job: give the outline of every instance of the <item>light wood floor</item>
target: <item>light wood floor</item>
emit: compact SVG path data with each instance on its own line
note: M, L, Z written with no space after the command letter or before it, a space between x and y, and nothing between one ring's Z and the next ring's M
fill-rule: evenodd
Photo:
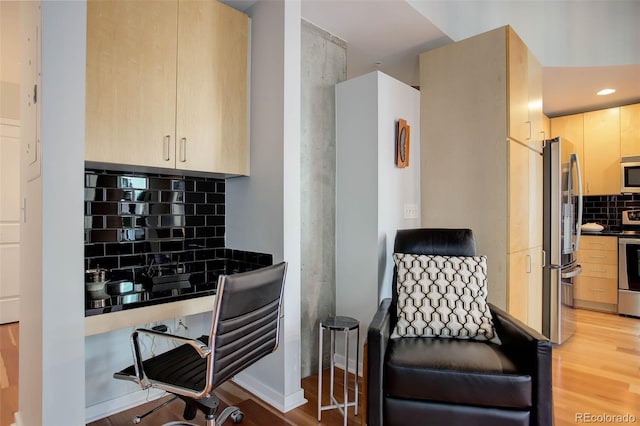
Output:
M567 343L554 349L553 366L555 425L562 426L586 423L585 419L598 420L597 416L610 416L601 418L600 424L616 424L614 416L635 416L635 423L640 424L640 319L622 317L615 315L577 310L578 331ZM223 403L239 406L245 414L244 426L286 425L301 426L325 426L342 425L342 418L336 410L324 411L321 424L317 420L317 375L303 379L302 384L308 404L284 414L278 412L238 386L229 382L222 386L217 393ZM0 326L0 426L9 426L13 421L13 412L17 410L17 362L18 324ZM181 420L183 405L181 401L175 401L164 409L145 418L142 424L153 426L174 420ZM112 426L130 424L133 416L144 412L146 407L142 406L93 422L89 426ZM353 409L349 409L349 425L360 425L361 416L354 416ZM191 422L204 425L204 417L200 414ZM328 391L326 386L323 403L327 404ZM157 404L153 401L149 406Z

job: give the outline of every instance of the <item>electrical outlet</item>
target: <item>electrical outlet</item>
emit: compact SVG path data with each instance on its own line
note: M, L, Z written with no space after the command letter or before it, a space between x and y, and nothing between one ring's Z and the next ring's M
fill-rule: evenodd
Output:
M418 212L417 214L418 208L416 204L404 204L404 219L416 219L418 214Z
M186 334L188 329L187 322L185 317L175 317L174 320L174 328L173 326L174 333L187 335Z

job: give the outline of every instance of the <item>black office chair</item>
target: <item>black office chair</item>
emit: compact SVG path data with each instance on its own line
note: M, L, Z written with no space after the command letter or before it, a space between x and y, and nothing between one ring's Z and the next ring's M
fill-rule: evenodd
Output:
M132 333L131 339L133 348L134 364L123 370L114 374L115 378L137 382L143 389L156 388L175 394L173 398L141 416L136 416L132 422L138 423L147 415L161 408L178 397L185 401L184 418L191 421L199 410L204 413L208 426L222 425L229 417L235 423L240 423L245 415L236 407L228 407L215 417L220 402L213 392L219 385L265 356L275 351L278 346L282 308L283 291L287 264L282 263L252 271L219 277L217 295L210 336L201 336L198 340L147 329L138 329ZM183 345L143 361L140 351L139 333L173 340Z
M493 305L487 304L499 342L494 339L481 340L435 337L391 337L398 319L397 273L394 269L393 297L382 301L368 329L367 344L367 404L368 426L404 426L410 418L413 425L484 426L553 426L551 358L552 348L548 339ZM476 246L472 231L467 229L412 229L397 231L394 252L420 256L476 257Z

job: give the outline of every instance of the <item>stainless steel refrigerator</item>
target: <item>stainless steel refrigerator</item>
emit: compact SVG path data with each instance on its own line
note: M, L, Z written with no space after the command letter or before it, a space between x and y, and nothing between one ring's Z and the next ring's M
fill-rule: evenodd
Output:
M571 337L575 331L574 292L573 279L582 272L582 268L575 256L579 246L582 218L582 189L579 156L574 152L572 144L567 139L556 138L545 141L543 152L544 179L543 186L543 248L544 252L543 283L543 334L556 344L561 344ZM562 152L569 153L569 161L562 162Z

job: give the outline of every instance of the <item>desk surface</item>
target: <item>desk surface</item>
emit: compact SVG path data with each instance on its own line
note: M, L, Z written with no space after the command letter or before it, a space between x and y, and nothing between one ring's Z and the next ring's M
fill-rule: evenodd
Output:
M147 323L159 321L182 316L192 315L204 312L213 311L215 305L216 295L209 295L189 299L141 307L134 309L124 310L85 317L85 336L94 335L124 328L132 327Z

